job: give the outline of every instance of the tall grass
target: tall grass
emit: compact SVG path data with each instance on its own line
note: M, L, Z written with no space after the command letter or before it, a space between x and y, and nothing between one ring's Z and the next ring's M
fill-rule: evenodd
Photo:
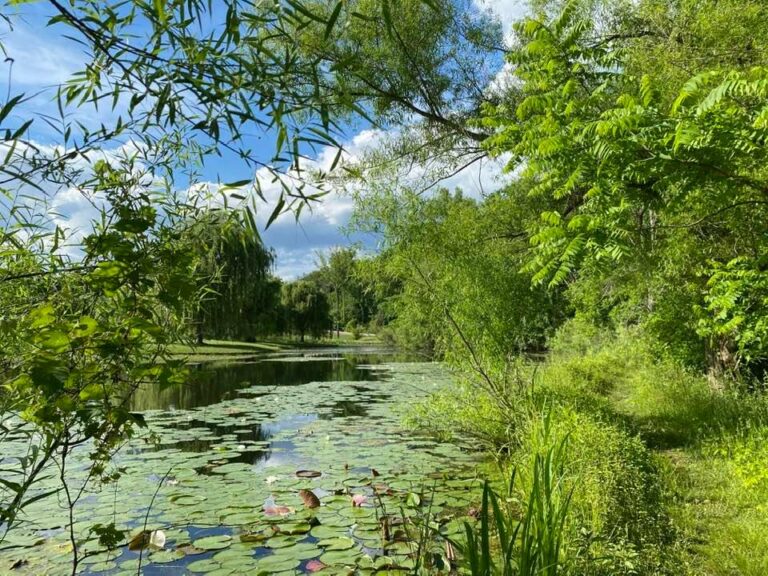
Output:
M564 467L568 441L567 436L542 454L537 454L533 463L531 487L519 502L520 506L516 511L516 490L517 470L512 473L507 498L501 500L486 481L483 492L479 527L465 522L466 543L457 544L471 576L558 576L564 573L563 550L566 538L566 522L572 494L564 485ZM522 507L522 518L518 509Z

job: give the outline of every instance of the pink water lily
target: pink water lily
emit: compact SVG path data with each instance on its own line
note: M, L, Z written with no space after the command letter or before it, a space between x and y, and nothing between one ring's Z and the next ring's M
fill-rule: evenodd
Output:
M275 516L279 515L282 516L290 514L296 510L285 506L276 505L274 506L265 506L264 511L265 515L270 516Z
M313 559L306 563L306 570L313 573L322 570L327 566L317 559Z
M367 498L365 495L361 494L356 494L352 496L352 501L353 507L359 507L363 505L363 504L367 502Z

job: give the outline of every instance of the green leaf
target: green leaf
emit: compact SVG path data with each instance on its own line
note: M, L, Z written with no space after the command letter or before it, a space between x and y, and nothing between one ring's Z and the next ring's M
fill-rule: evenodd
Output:
M330 36L341 12L343 6L343 2L344 1L340 0L336 5L329 19L325 30L324 39L327 40Z
M285 196L281 195L272 212L266 224L266 228L268 228L280 214L281 214L285 204Z

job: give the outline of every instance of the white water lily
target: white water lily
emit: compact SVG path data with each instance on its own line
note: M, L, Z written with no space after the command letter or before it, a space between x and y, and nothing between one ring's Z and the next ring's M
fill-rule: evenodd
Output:
M153 546L159 548L164 548L166 541L166 535L164 531L160 530L155 530L150 533L149 542L150 546Z

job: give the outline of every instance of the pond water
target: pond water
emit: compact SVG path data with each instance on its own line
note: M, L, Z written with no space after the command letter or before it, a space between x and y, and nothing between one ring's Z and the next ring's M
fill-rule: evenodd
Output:
M74 511L72 524L62 498L50 497L28 506L22 527L11 531L0 549L0 574L65 574L71 572L70 524L74 529L80 552L87 554L80 571L87 574L215 574L305 574L404 573L412 571L417 557L445 566L444 545L436 541L418 553L421 529L429 517L432 530L449 537L458 534L479 494L476 455L458 445L440 443L405 430L400 422L408 406L450 382L449 374L438 364L405 362L383 351L355 349L272 355L226 365L193 367L188 384L175 389L140 389L132 407L144 413L149 429L129 442L114 459L113 466L122 472L117 483L87 488ZM132 545L105 552L99 545L91 527L112 524L135 537ZM81 465L69 483L77 489L87 467ZM11 443L2 447L5 455L24 448ZM56 487L55 477L39 490Z

